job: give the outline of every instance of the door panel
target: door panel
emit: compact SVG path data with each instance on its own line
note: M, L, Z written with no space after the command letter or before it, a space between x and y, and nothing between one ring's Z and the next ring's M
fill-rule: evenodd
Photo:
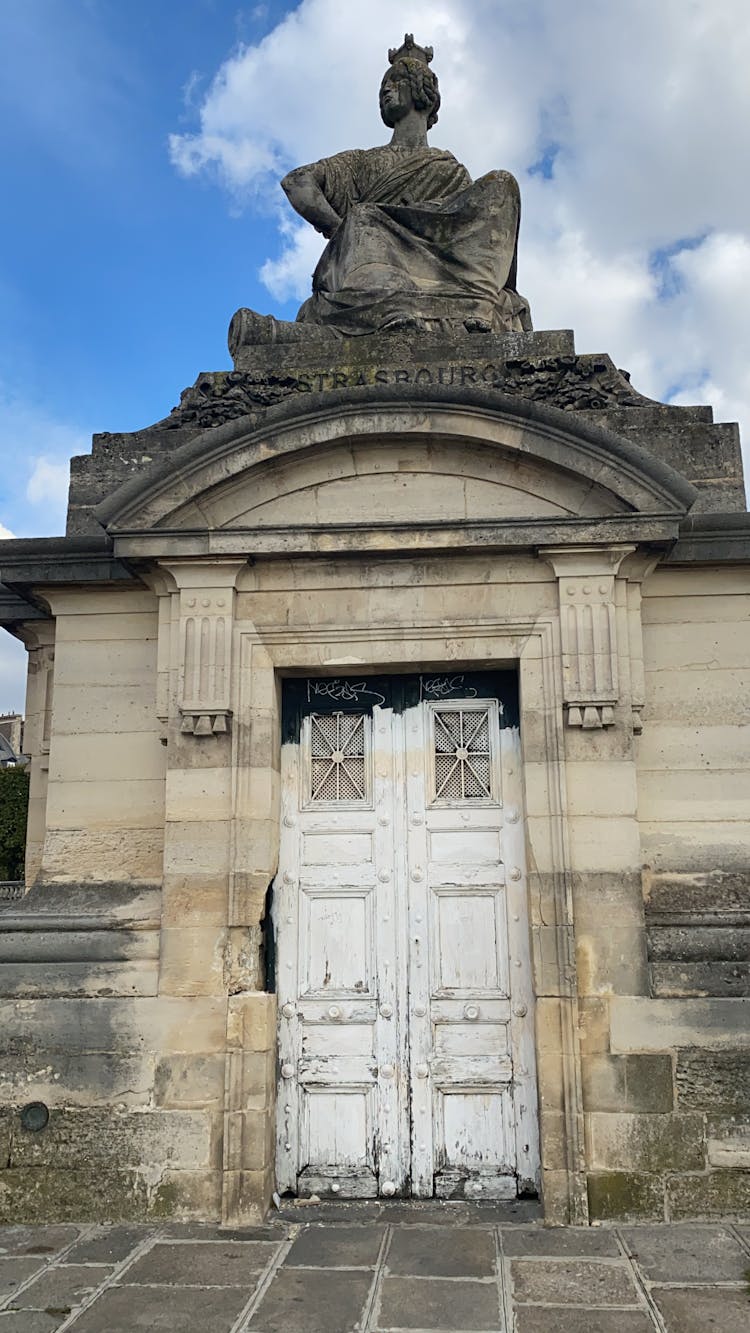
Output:
M525 895L518 736L494 690L481 693L490 677L435 676L293 683L297 721L285 723L282 769L282 838L274 910L278 941L278 985L281 1017L278 1140L278 1189L353 1197L410 1193L417 1196L508 1198L537 1179L535 1071Z

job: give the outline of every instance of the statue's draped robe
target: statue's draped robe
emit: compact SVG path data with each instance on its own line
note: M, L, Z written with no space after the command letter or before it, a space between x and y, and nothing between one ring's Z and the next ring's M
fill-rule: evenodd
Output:
M297 320L325 325L343 335L373 332L401 319L416 318L438 328L444 320L481 319L498 332L531 328L527 303L515 290L520 198L517 183L507 172L491 172L475 182L450 152L430 148L416 149L385 147L340 153L317 164L316 174L326 198L342 220L321 257L313 277L313 296L301 307Z

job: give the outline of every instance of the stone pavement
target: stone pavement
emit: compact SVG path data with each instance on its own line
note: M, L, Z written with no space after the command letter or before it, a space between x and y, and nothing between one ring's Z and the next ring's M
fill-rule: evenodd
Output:
M529 1205L391 1205L291 1206L262 1226L232 1231L194 1224L0 1227L0 1333L134 1333L327 1333L462 1330L466 1333L648 1333L750 1333L750 1227L723 1223L548 1230L538 1224Z

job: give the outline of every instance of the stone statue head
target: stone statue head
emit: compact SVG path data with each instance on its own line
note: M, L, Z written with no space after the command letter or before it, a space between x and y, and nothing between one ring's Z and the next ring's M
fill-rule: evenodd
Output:
M403 47L389 50L390 67L383 78L380 90L380 112L384 122L390 129L412 109L427 112L427 130L437 123L440 97L437 77L429 67L433 54L432 47L423 48L417 45L411 34L406 34Z

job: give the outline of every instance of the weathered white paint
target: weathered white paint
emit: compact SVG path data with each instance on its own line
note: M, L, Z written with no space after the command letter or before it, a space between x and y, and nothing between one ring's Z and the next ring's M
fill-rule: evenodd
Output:
M538 1179L535 1069L518 730L503 727L496 700L463 700L449 703L423 703L399 715L380 707L362 717L363 759L352 769L364 799L353 800L351 783L316 760L315 722L305 718L300 744L285 744L282 757L282 836L275 898L280 1013L277 1167L278 1189L354 1198L396 1194L508 1198ZM323 790L345 792L343 800L312 799ZM452 759L446 721L461 743ZM481 733L475 758L471 753L471 732Z

